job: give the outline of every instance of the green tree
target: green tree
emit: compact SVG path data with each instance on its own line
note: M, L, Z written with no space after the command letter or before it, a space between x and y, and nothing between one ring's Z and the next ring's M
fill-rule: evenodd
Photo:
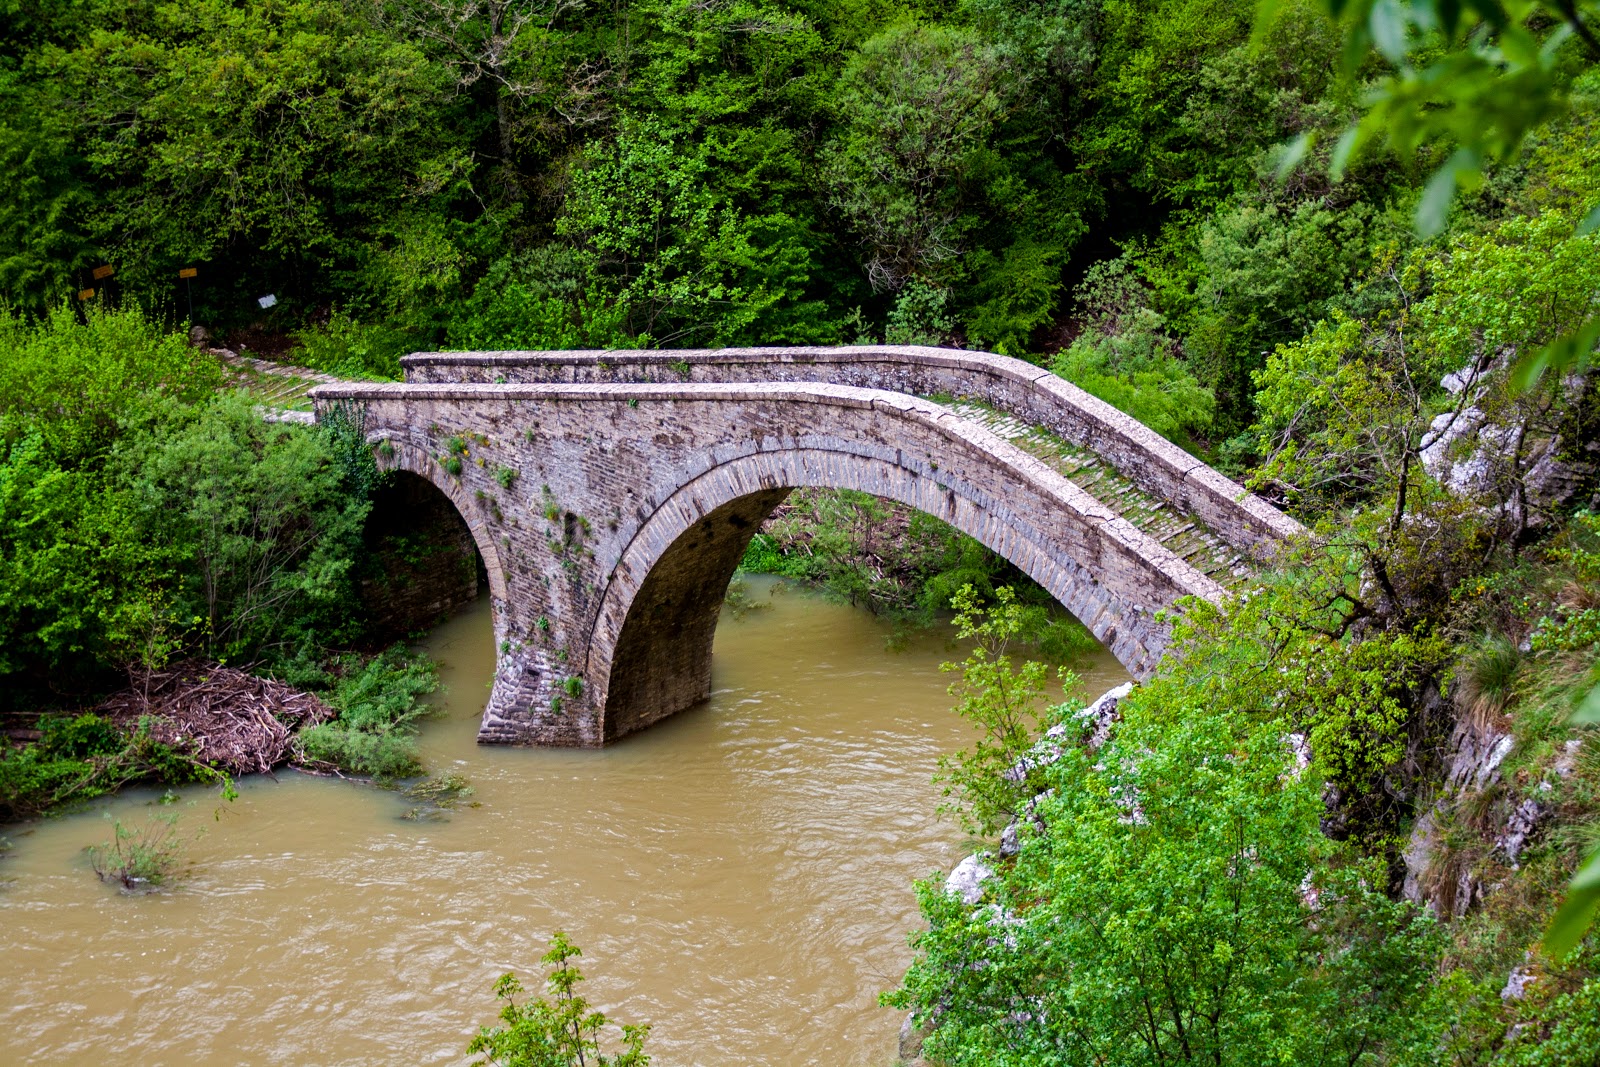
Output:
M174 607L179 617L199 620L207 655L233 659L275 645L285 648L319 633L326 640L349 626L335 609L347 596L352 555L370 504L363 494L353 491L324 434L263 420L244 396L216 398L193 419L160 425L126 443L120 457L121 475L136 502L141 529L151 543L163 545L179 578Z
M1370 887L1374 871L1329 866L1336 849L1319 833L1320 786L1309 772L1298 770L1281 726L1197 706L1173 706L1141 714L1137 702L1110 741L1094 753L1066 742L1042 773L1053 792L1040 796L1019 826L1021 852L984 884L987 902L968 906L932 880L919 888L930 930L913 938L919 956L892 1000L933 1026L924 1053L953 1067L970 1064L1053 1065L1211 1063L1375 1064L1407 1044L1432 978L1433 926L1418 908L1392 904Z
M969 30L904 23L867 40L843 70L835 98L842 132L826 151L824 172L833 204L860 235L866 251L866 270L875 290L898 290L912 275L934 275L963 250L962 187L1007 109L1008 69L998 51Z
M449 76L411 41L383 31L370 6L299 0L246 7L204 0L195 4L85 5L62 22L59 38L27 56L24 70L48 90L42 102L77 117L71 131L76 174L92 183L84 224L101 255L116 265L118 280L154 297L168 297L175 269L245 253L257 267L256 285L262 264L291 264L319 271L360 260L362 244L374 252L407 241L408 190L439 192L471 165L463 146L447 137L438 117L448 112ZM217 268L214 284L226 284L227 262Z
M89 472L63 469L51 461L40 435L0 444L0 635L0 677L12 677L11 685L24 685L23 678L53 677L59 689L74 689L74 680L93 673L95 665L135 658L147 624L145 589L165 575L163 554L144 542L138 533L134 503L125 492L109 491Z
M496 998L504 1002L500 1015L502 1026L481 1029L468 1046L468 1054L482 1054L474 1063L483 1067L588 1067L647 1067L651 1059L642 1049L650 1029L648 1025L622 1025L622 1050L611 1057L601 1052L598 1037L608 1021L602 1013L590 1010L587 1001L575 991L583 976L570 961L583 953L560 931L553 934L551 948L540 961L552 968L545 982L549 995L516 1003L524 988L512 973L502 976L495 985Z

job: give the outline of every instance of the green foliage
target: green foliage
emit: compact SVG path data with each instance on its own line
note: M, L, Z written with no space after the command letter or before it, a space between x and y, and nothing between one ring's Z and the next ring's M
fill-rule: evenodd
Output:
M148 542L169 545L171 566L184 568L174 591L177 618L195 618L203 629L206 653L213 658L234 658L268 646L286 647L320 629L335 635L341 625L339 606L347 596L352 555L370 502L348 485L349 471L331 454L328 435L262 420L245 397L221 397L199 410L191 421L128 440L120 456L122 474Z
M340 715L334 721L306 729L298 737L300 758L383 780L405 778L421 773L421 764L415 742L417 722L430 708L420 699L437 688L435 665L397 645L365 663L349 656L343 661L343 673L328 698Z
M1107 745L1095 754L1065 742L1042 774L1054 792L1038 800L1021 827L1021 853L984 886L993 905L967 906L931 881L919 893L931 929L913 938L919 954L894 1002L937 1024L924 1049L929 1057L948 1064L1171 1063L1376 1063L1408 1044L1432 980L1433 924L1418 908L1393 904L1370 887L1374 871L1330 865L1335 849L1317 830L1322 808L1317 781L1296 770L1280 726L1198 706L1168 707L1152 718L1134 707Z
M154 780L176 783L199 781L220 784L226 797L232 789L227 776L152 738L145 722L126 733L98 715L82 714L74 717L49 715L40 718L41 739L32 744L0 749L0 821L30 818L50 810L110 793L133 781Z
M947 289L935 288L920 278L912 278L898 293L895 304L888 317L885 333L885 343L893 345L921 345L938 346L945 343L953 323L946 309L949 293Z
M59 758L79 760L116 753L124 747L125 740L113 723L99 715L87 713L72 717L48 714L39 720L40 737L36 745L41 753Z
M1600 58L1600 41L1593 33L1600 9L1586 0L1478 0L1465 4L1423 0L1328 0L1323 6L1343 29L1343 69L1348 78L1367 73L1370 49L1389 67L1365 95L1366 114L1343 130L1329 163L1330 173L1339 178L1355 154L1381 144L1409 163L1433 148L1433 172L1414 215L1418 232L1429 237L1443 231L1449 209L1459 189L1476 189L1488 166L1516 158L1528 136L1565 110L1577 64L1571 60L1581 50L1591 62ZM1309 135L1291 145L1283 169L1291 168L1311 142ZM1282 5L1268 2L1260 6L1263 19L1271 20Z
M1600 848L1597 848L1574 875L1563 899L1550 921L1550 926L1543 942L1543 950L1554 959L1562 959L1575 949L1593 924L1600 909Z
M599 1067L647 1067L651 1059L642 1049L651 1028L647 1025L621 1025L621 1051L609 1056L600 1051L599 1036L609 1021L601 1012L589 1010L588 1002L575 991L583 976L570 961L583 954L558 930L541 962L551 968L546 980L547 994L518 1004L516 998L525 991L513 973L504 975L495 984L496 998L503 1002L499 1026L481 1029L468 1045L467 1054L481 1057L472 1062L480 1067L577 1067L591 1063Z
M279 262L343 258L346 271L404 245L405 190L445 185L461 162L460 147L441 142L442 128L431 118L447 107L448 82L411 39L381 33L371 19L376 10L314 0L295 1L249 11L220 3L128 9L92 7L52 28L50 43L26 56L24 70L41 81L40 103L74 112L80 120L67 130L78 173L97 186L84 223L98 246L118 250L118 278L152 295L171 292L164 283L181 266L221 259L224 285L231 255L244 244ZM365 256L349 256L350 230L366 231Z
M325 324L298 331L295 335L298 345L289 358L304 366L345 378L371 378L399 380L402 376L399 358L414 347L414 336L387 325L360 323L344 309L334 309Z
M130 827L117 820L113 820L113 836L109 841L87 848L91 866L101 881L117 883L124 891L134 892L153 890L167 885L180 873L185 842L176 831L177 812L150 816L142 826Z
M68 468L102 459L126 420L136 418L141 409L162 400L186 404L198 403L220 384L220 368L213 357L190 347L181 335L165 330L138 309L115 311L90 303L81 321L72 309L59 305L37 320L0 308L0 437L10 444L29 433L39 435L44 452L56 463Z
M965 28L904 23L867 40L845 66L834 101L841 118L841 135L829 145L824 165L832 202L860 235L868 251L865 267L875 289L897 290L915 275L933 276L957 254L965 233L959 223L962 185L974 172L984 149L1006 110L1007 70L998 50Z
M1166 319L1152 308L1153 295L1124 257L1092 266L1075 295L1086 326L1084 332L1052 359L1052 371L1141 421L1167 438L1181 441L1190 436L1204 434L1211 426L1215 405L1212 392L1199 384L1181 357L1180 346L1167 330Z
M1090 333L1080 337L1055 357L1050 368L1057 374L1140 421L1159 434L1176 441L1205 433L1210 427L1215 406L1211 391L1201 386L1183 362L1178 359L1160 331L1161 319L1152 312L1147 321L1136 323L1112 338Z
M944 784L944 796L954 798L949 807L972 833L992 832L1015 818L1032 793L1028 778L1007 774L1033 744L1047 715L1046 666L1036 661L1013 664L1010 650L1024 630L1024 612L1009 587L997 588L993 605L986 608L971 585L965 585L952 597L951 606L956 612L953 622L960 640L973 642L973 648L963 663L942 663L941 670L961 673L949 692L959 700L954 709L981 735L971 749L940 759L937 780ZM1063 684L1070 685L1071 677L1063 672Z
M95 471L61 467L42 434L0 444L0 602L0 631L8 636L0 645L0 675L12 676L52 674L69 680L84 658L93 663L130 656L142 636L152 602L147 586L160 571L161 550L137 536L137 507L125 491L108 491Z
M965 320L968 335L972 342L1002 355L1021 356L1029 351L1033 333L1050 322L1061 286L1059 250L1051 243L1022 240L997 255L987 249L975 249L970 256L974 307Z
M1452 660L1453 648L1447 637L1428 627L1370 632L1358 639L1349 634L1340 608L1356 577L1335 558L1323 557L1312 564L1320 570L1282 576L1251 597L1222 607L1193 603L1174 627L1174 662L1169 672L1146 687L1151 702L1201 701L1281 724L1307 737L1318 768L1342 793L1347 832L1376 841L1394 829L1393 776L1410 751L1424 693L1437 681Z

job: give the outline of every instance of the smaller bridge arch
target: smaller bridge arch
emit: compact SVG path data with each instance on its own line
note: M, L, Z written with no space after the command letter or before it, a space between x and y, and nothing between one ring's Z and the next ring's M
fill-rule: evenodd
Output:
M491 596L498 602L506 599L505 573L493 533L483 516L477 513L460 481L453 477L433 455L417 447L392 431L378 430L367 434L367 444L374 449L375 460L380 470L400 470L422 478L446 497L466 524L487 573Z

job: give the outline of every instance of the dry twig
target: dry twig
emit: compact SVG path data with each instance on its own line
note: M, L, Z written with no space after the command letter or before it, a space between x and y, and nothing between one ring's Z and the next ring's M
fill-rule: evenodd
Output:
M165 670L134 673L129 688L109 697L95 710L128 729L147 716L151 721L152 738L189 753L202 762L235 775L268 772L291 757L295 729L334 719L336 711L313 694L234 668L191 661Z

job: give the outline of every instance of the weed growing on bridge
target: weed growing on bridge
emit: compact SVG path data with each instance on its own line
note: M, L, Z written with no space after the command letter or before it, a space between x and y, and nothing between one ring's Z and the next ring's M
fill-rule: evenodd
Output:
M519 472L515 468L504 466L499 466L495 469L494 476L503 489L510 490L519 476Z

